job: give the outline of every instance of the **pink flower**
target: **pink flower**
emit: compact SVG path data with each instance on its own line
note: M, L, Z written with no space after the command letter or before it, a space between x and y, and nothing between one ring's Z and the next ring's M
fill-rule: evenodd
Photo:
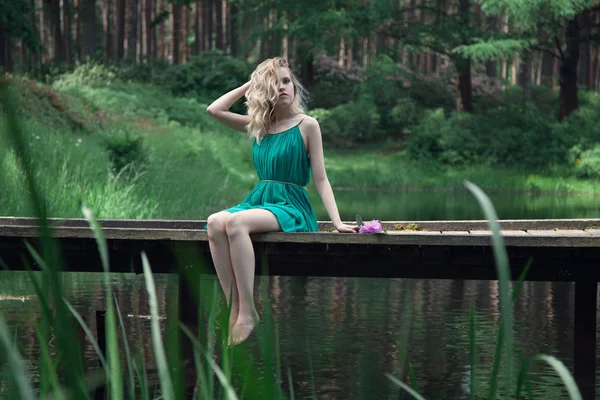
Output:
M361 225L359 229L359 233L364 234L370 234L379 233L383 231L380 221L376 220L372 220L372 221L365 222Z

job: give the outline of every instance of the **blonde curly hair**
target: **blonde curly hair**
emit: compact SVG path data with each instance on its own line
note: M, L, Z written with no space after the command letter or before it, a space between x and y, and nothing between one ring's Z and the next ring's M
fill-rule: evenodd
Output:
M305 112L306 95L306 91L299 81L292 72L286 59L279 57L275 57L264 61L260 63L252 74L250 80L250 86L246 93L246 103L247 113L251 121L245 128L251 136L255 138L258 144L268 132L274 120L274 106L277 102L279 97L279 67L284 67L288 69L290 73L290 77L294 86L294 92L295 96L290 111L294 114Z

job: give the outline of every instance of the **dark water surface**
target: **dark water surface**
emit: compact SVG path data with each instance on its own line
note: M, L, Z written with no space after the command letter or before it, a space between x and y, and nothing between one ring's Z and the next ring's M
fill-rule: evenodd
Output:
M296 398L308 398L311 392L311 369L314 376L314 387L320 399L409 399L384 374L389 373L399 378L404 354L397 341L402 332L408 332L408 355L415 373L420 393L427 399L468 399L470 383L469 340L469 311L472 303L475 307L476 337L476 392L485 399L491 372L499 318L498 285L496 281L411 280L393 279L339 278L256 277L257 306L262 316L265 300L260 294L263 289L268 294L274 318L279 325L282 369L291 371ZM513 363L516 372L527 357L540 353L556 356L572 371L572 358L574 285L567 283L525 282L515 305L515 344ZM408 220L457 219L481 219L482 215L471 195L440 193L417 193L389 195L337 193L340 209L345 218L361 213L364 219ZM33 327L40 318L34 292L24 272L0 272L0 307L11 328L17 330L17 338L26 357L37 360L38 348ZM491 195L501 218L594 218L600 215L594 198L549 198L539 199L507 195ZM148 303L143 276L112 274L111 281L122 313L127 316L125 323L129 341L145 348L147 368L153 369ZM87 321L92 331L96 332L95 311L105 309L105 285L101 275L93 273L65 273L62 278L67 297ZM560 381L549 368L536 363L532 369L534 378L533 391L542 399L569 398ZM160 315L166 319L169 302L177 300L177 280L175 276L155 275ZM85 355L87 368L97 367L97 358L91 345L87 342ZM249 342L258 357L260 347L253 336ZM29 364L33 377L37 374L38 363L33 361ZM316 206L320 219L327 219L323 211ZM205 282L208 286L214 278L208 278Z

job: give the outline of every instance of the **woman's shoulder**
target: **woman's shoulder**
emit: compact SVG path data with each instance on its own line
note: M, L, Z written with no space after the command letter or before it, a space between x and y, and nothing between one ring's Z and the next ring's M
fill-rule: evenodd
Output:
M313 129L318 127L319 125L317 120L313 117L306 114L302 114L302 115L299 122L300 126L310 128L308 129Z

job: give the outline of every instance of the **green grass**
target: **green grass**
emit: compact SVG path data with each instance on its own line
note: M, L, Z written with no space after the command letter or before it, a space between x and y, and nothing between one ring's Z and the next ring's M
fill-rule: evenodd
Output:
M206 104L191 98L177 98L154 86L130 83L115 83L97 87L60 85L58 91L31 81L17 79L25 139L32 156L42 167L37 172L46 197L49 216L66 217L79 215L81 204L87 204L98 218L143 218L204 219L211 213L239 202L257 181L252 164L250 142L245 135L222 127L205 113ZM395 192L422 190L463 191L462 182L468 179L489 192L508 191L538 194L544 193L597 195L600 190L596 181L577 179L566 174L540 174L483 167L461 168L446 168L415 163L394 143L373 145L351 150L325 149L327 172L335 191L349 190L358 191L373 190ZM107 137L114 139L122 132L141 138L147 157L147 162L138 174L120 174L113 170L104 141ZM0 160L3 173L0 188L5 195L0 198L0 214L20 216L32 215L30 204L22 200L23 180L12 153L3 151Z

